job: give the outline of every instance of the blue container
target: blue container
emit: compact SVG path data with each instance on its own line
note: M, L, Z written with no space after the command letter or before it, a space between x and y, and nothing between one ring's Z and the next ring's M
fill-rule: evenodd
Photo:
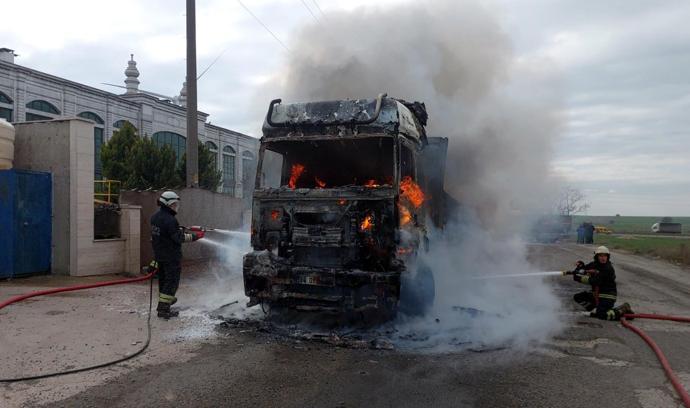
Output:
M14 169L0 171L0 278L8 278L35 274L46 273L50 272L52 225L51 209L52 195L51 173L38 172Z

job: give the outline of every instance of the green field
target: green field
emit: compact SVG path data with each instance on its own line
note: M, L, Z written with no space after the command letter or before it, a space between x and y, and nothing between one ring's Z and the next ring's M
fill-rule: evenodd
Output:
M595 245L604 245L613 251L618 250L622 250L630 252L634 254L658 257L678 263L690 265L690 238L682 238L647 236L637 236L633 235L627 236L620 236L601 234L596 234L594 241Z
M653 224L660 221L662 217L658 216L642 217L644 216L589 216L577 215L573 217L573 231L583 222L591 222L595 225L600 225L605 226L617 234L651 234L651 228ZM682 224L682 235L690 235L690 217L672 217L673 222L677 222Z

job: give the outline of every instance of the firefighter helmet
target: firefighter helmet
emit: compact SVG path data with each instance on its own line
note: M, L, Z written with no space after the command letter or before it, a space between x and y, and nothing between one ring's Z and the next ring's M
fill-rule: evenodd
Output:
M608 248L605 246L600 246L595 250L594 255L605 254L610 256L610 252Z
M170 207L174 204L179 202L180 201L180 197L173 191L165 191L160 196L158 201L161 205L165 205L166 207Z

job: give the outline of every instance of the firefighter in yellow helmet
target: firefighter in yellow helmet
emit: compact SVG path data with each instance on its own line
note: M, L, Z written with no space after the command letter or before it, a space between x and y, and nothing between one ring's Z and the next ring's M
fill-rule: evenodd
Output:
M582 260L576 262L576 269L573 275L574 280L581 283L591 285L591 290L580 292L574 295L574 300L583 306L586 310L591 312L590 316L605 320L619 320L622 315L633 313L629 304L626 303L614 308L617 297L617 291L615 270L610 260L610 252L608 248L604 246L599 246L594 253L594 260L586 265Z

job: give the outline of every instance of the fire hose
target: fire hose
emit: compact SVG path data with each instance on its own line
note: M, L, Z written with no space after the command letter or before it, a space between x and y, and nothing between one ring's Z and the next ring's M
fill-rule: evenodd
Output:
M114 360L89 366L44 374L22 377L0 379L0 383L16 382L40 379L57 376L77 373L100 368L120 363L133 358L141 354L148 348L151 338L151 315L153 299L153 277L156 273L158 269L154 269L153 271L144 276L133 278L102 282L98 283L58 288L31 292L26 294L16 296L0 303L0 309L12 304L31 298L41 296L100 287L132 283L148 280L150 280L149 295L149 305L147 321L147 337L142 347L133 353Z
M649 319L682 322L686 322L690 323L690 318L684 317L649 314L626 314L621 319L622 325L639 335L649 346L655 353L667 377L678 394L686 408L690 408L690 396L683 386L671 367L666 357L662 351L650 336L646 334L643 330L631 324L626 318Z

